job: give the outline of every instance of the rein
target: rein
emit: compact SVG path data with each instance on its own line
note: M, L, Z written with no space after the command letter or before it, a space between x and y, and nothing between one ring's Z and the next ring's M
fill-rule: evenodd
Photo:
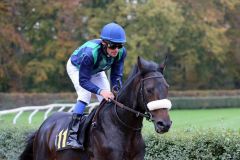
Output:
M117 106L131 112L136 114L136 117L140 117L138 116L144 117L149 120L150 118L151 120L151 116L149 114L145 114L135 110L127 106L126 106L123 104L113 99L110 100L116 104L116 106Z

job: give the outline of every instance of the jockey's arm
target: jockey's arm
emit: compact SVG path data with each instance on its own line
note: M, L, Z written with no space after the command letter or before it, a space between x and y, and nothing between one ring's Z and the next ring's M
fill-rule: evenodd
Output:
M126 51L125 48L122 56L119 60L117 58L112 65L111 69L110 80L111 78L111 83L112 87L115 86L119 86L121 89L122 85L122 80L124 65L124 61L126 57L127 53L126 55ZM120 87L119 85L120 82Z
M91 73L93 68L94 62L93 57L92 57L88 55L83 55L83 58L82 56L80 65L79 74L79 83L81 86L82 87L87 90L95 94L101 95L100 94L101 89L93 83L90 81L91 77Z

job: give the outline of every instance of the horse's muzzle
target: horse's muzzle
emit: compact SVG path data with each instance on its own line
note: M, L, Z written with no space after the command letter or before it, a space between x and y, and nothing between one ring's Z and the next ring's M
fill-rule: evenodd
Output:
M172 121L163 121L161 120L157 122L154 122L156 132L162 134L169 131L170 128L172 124Z

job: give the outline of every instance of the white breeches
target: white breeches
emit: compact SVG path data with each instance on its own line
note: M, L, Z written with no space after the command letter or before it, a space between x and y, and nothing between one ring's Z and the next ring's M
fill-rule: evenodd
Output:
M91 92L88 91L80 86L79 81L79 69L71 63L70 58L67 63L67 72L70 78L71 79L78 96L77 100L80 100L88 104L90 103L91 97ZM92 75L90 81L101 89L108 90L110 91L110 84L104 71L103 71L96 74ZM96 95L98 99L99 102L101 102L103 98L102 96L98 95Z

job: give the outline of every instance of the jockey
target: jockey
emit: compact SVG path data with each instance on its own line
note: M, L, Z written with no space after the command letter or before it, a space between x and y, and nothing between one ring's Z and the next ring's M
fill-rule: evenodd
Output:
M111 69L110 76L111 86L119 85L119 81L122 85L122 80L124 60L127 54L124 45L126 41L126 37L124 29L118 24L114 23L109 23L103 27L101 32L100 39L95 39L88 41L74 51L70 57L67 63L67 72L74 86L78 96L77 101L73 110L73 116L68 128L69 132L68 131L67 145L72 148L77 149L83 149L83 144L79 144L77 140L77 132L81 123L81 119L86 106L90 101L91 97L91 93L96 94L98 101L102 101L103 98L107 100L114 98L114 94L110 91L110 84L105 73L106 70Z

